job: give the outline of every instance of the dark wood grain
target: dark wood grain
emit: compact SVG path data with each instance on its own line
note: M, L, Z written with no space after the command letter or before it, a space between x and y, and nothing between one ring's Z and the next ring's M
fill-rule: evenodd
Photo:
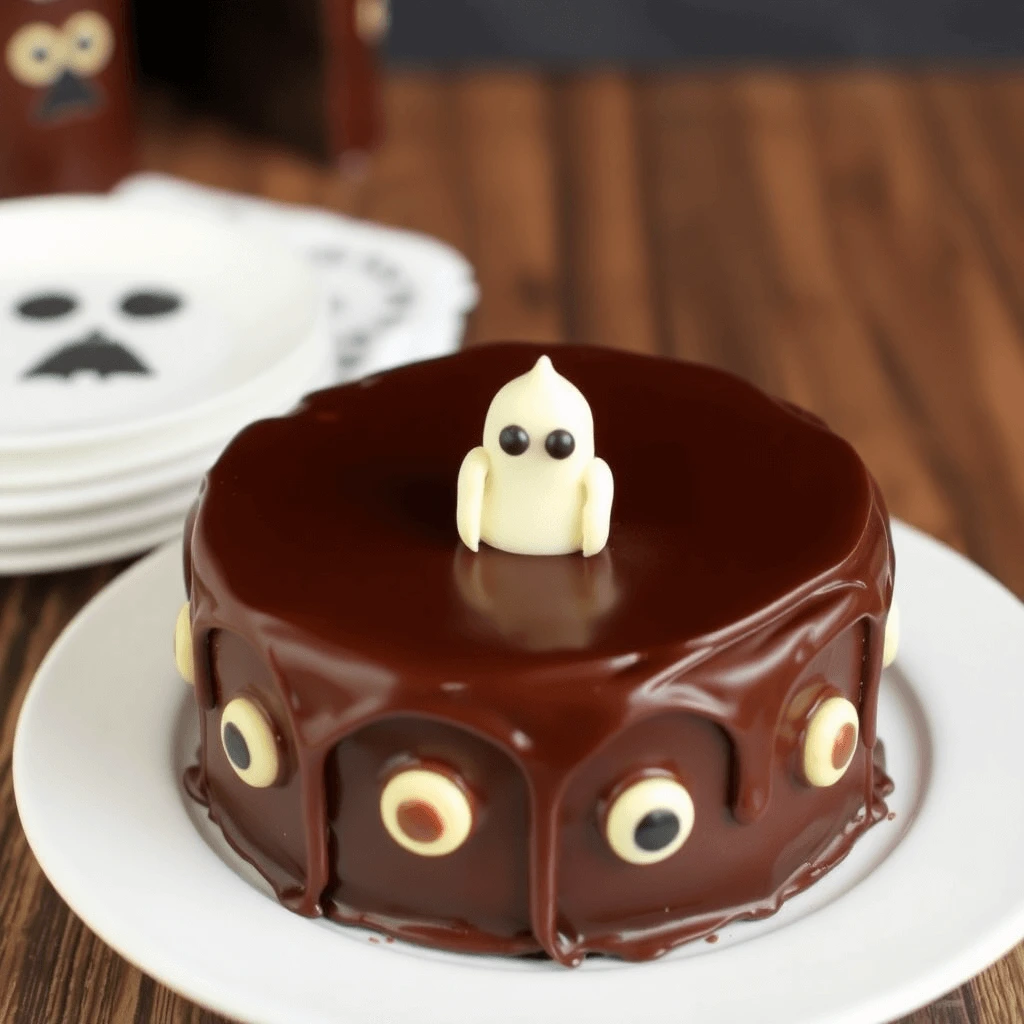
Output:
M512 74L395 76L387 86L388 140L370 167L336 173L180 115L154 99L148 109L146 166L218 186L331 208L434 234L465 252L477 268L483 299L468 328L469 343L507 337L598 344L710 361L811 408L853 441L881 483L893 512L966 552L1023 595L1024 578L1024 75L726 74L546 78ZM121 960L79 923L40 874L17 822L9 767L16 714L41 657L78 608L124 566L118 565L38 578L0 579L0 1021L22 1024L212 1024L221 1019L181 999ZM1024 1021L1024 949L1019 948L981 976L904 1020L906 1024L1004 1024Z

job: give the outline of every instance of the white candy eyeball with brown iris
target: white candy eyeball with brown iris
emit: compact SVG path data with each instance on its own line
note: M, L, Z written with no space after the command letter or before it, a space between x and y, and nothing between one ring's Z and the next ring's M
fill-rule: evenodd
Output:
M280 774L281 760L274 728L269 717L260 705L251 697L241 696L230 701L224 709L221 719L221 740L226 755L234 771L243 782L254 788L266 788L274 785Z
M621 792L614 800L605 818L605 836L613 852L624 861L636 865L650 865L664 860L676 853L688 839L694 825L695 813L692 799L686 788L676 779L664 775L640 779Z
M436 857L451 854L463 845L472 831L474 820L473 807L468 793L445 773L425 768L410 768L397 773L385 785L380 802L381 819L391 838L404 849L419 856Z
M816 787L828 787L839 781L847 771L856 751L859 737L859 721L856 707L847 699L836 696L827 699L814 711L807 728L804 742L803 769L807 782Z

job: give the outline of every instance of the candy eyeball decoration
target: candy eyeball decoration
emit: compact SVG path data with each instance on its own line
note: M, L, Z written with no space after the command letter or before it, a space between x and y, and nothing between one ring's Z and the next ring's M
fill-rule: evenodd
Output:
M605 836L613 852L623 861L640 866L658 863L672 856L683 846L693 829L695 814L693 802L687 789L675 778L667 776L654 776L642 779L630 785L616 796L605 818Z
M404 849L414 854L427 857L439 857L453 853L463 845L472 831L474 820L473 806L468 792L446 773L426 768L410 768L397 773L385 785L380 802L381 819L391 838Z
M193 650L190 619L190 607L188 601L182 605L176 620L174 636L174 656L177 669L183 680L189 684L194 685L194 671Z
M855 754L859 738L859 720L856 707L848 700L838 696L827 698L814 712L806 730L803 755L803 769L806 780L814 787L830 787L844 776Z
M548 356L542 356L531 370L502 387L492 401L485 420L482 445L470 451L463 462L458 479L457 526L464 545L476 553L481 541L499 550L523 555L562 555L581 551L587 558L600 552L608 542L614 482L607 463L595 456L593 418L588 403L580 390L557 372Z
M900 615L898 607L894 601L890 608L886 622L884 637L883 654L883 667L887 668L895 662L898 652L900 637Z
M221 740L226 755L237 776L249 786L255 788L268 788L276 783L280 774L281 762L275 730L269 717L260 705L251 697L241 696L230 701L224 709L221 719Z

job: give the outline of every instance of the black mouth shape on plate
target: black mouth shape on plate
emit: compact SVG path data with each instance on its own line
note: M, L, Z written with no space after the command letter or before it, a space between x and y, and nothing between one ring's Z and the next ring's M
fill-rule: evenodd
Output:
M152 376L152 370L121 344L108 338L101 331L95 331L82 340L68 344L46 358L24 373L24 378L55 377L69 379L78 371L91 371L104 378L118 374L129 374L141 376Z

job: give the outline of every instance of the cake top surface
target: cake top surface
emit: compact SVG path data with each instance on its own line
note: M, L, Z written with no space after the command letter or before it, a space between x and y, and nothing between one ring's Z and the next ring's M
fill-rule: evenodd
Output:
M878 494L853 447L811 417L723 372L708 367L590 348L503 344L486 346L314 394L294 414L252 425L236 438L209 474L193 533L192 570L237 605L259 615L264 630L400 670L405 664L432 665L441 674L502 659L509 664L627 657L661 647L681 652L773 615L837 578L861 542ZM456 483L462 458L479 440L490 401L502 384L530 369L545 350L561 373L582 391L593 410L596 447L616 475L610 541L599 555L524 556L482 547L475 555L460 542L456 526Z

